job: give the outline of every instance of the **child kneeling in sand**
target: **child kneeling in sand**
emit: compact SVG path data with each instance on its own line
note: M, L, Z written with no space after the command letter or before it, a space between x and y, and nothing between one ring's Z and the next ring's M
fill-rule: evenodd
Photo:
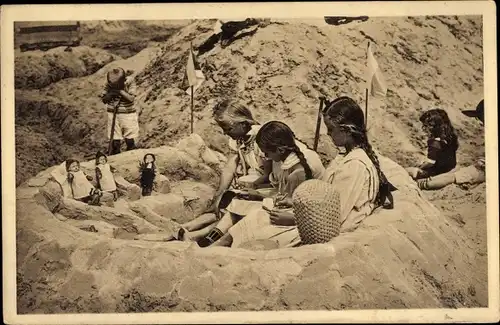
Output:
M68 180L68 183L70 187L73 200L74 199L86 203L90 205L101 205L101 201L112 205L113 199L113 195L109 193L105 193L94 187L90 182L92 179L92 177L85 174L80 168L80 162L74 159L70 159L66 161L66 168Z

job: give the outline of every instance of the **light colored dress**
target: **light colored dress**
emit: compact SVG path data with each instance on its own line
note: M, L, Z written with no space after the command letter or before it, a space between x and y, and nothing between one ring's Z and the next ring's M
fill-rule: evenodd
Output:
M112 192L117 190L116 184L115 181L114 176L111 170L111 166L107 163L103 164L96 165L96 169L98 169L100 173L99 178L99 183L102 191L105 192Z
M94 188L92 184L88 181L87 177L84 173L84 172L80 170L81 171L75 172L68 172L73 175L73 179L70 183L71 188L72 190L72 194L74 199L81 199L86 197L90 195L91 192Z
M267 159L256 143L256 136L262 125L253 125L247 135L249 138L245 141L237 141L231 138L229 140L229 146L230 152L239 156L240 160L236 172L237 178L248 175L253 174L260 176L264 173L263 166Z
M379 180L377 171L375 166L367 155L364 150L357 148L344 155L339 153L334 160L327 167L324 180L332 184L338 191L340 195L341 211L341 232L352 231L357 228L362 221L373 212L376 207L375 201L378 193L379 185Z
M300 237L296 226L280 226L271 224L269 213L262 208L262 202L255 202L247 211L244 218L228 230L233 239L232 247L237 247L246 242L263 239L269 239L275 241L279 247L287 247L294 246L300 242ZM306 180L305 172L302 166L299 159L295 153L291 153L283 162L273 162L273 168L270 177L271 184L278 189L278 193L286 196L291 197L296 187ZM298 141L295 142L304 155L311 169L313 178L320 179L324 177L325 169L318 154ZM293 212L292 208L285 209L285 211Z
M245 141L237 141L230 138L229 143L230 152L239 156L239 162L233 182L232 189L242 187L244 187L240 180L251 178L256 179L262 176L264 172L264 165L267 159L268 160L255 142L256 136L262 125L253 125L251 129L246 135L250 137ZM234 214L241 216L245 216L247 212L256 207L261 207L261 201L251 201L238 199L234 198L225 210Z

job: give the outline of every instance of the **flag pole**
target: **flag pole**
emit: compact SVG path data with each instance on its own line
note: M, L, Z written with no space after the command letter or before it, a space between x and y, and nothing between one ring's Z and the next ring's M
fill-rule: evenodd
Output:
M321 123L321 117L323 109L323 105L326 98L323 96L322 96L318 99L320 99L319 111L318 112L316 128L314 142L313 150L316 151L317 149L319 140Z
M368 106L369 94L368 83L366 84L365 95L365 128L367 128L368 112ZM368 53L370 45L370 41L368 41L368 43L366 55L366 59L368 60ZM368 65L368 62L367 63Z
M194 130L194 86L191 86L191 134L193 134Z

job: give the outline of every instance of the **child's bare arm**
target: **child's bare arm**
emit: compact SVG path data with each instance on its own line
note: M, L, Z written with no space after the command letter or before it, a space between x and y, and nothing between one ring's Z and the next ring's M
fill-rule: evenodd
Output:
M129 101L132 102L135 100L135 96L129 93L125 90L120 90L120 95Z

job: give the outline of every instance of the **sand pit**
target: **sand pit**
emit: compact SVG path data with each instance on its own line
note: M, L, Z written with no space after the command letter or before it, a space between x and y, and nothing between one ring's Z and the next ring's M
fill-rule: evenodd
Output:
M183 28L159 46L148 48L126 60L115 61L88 77L63 79L43 89L16 90L17 222L18 313L33 313L257 310L478 307L487 305L486 216L485 185L469 190L451 187L431 193L421 193L401 168L423 158L425 137L416 120L420 111L437 106L447 110L460 138L458 166L469 164L484 153L484 134L480 126L459 114L459 109L472 108L483 96L481 20L474 17L427 17L409 18L376 18L339 26L292 21L276 21L222 49L219 44L199 57L207 80L195 95L195 130L201 137L189 137L189 97L180 88L189 41L199 46L212 33L212 21L196 21ZM371 141L385 157L386 174L398 178L396 199L401 209L371 217L356 232L344 234L328 244L290 249L257 249L201 248L186 242L164 242L180 223L192 219L211 195L225 158L220 152L226 152L227 139L213 123L209 108L219 96L230 94L251 108L260 122L275 118L286 121L303 141L312 144L319 95L337 96L347 93L363 103L363 47L368 38L376 41L375 54L387 78L390 90L385 100L371 100L369 129ZM166 180L163 189L150 198L123 197L112 207L90 207L62 199L48 180L49 171L71 155L84 160L106 146L104 109L94 94L100 91L106 70L118 65L133 71L139 90L141 145L162 159L161 173ZM146 151L142 149L109 158L127 182L137 184L137 164ZM323 126L319 150L330 160L335 152ZM33 159L30 151L46 153L42 159ZM84 168L92 168L92 162L86 162Z
M402 167L387 158L381 157L382 167L399 191L395 192L396 209L383 211L368 218L357 231L343 234L327 244L272 250L220 248L200 248L193 242L162 242L176 229L178 223L190 220L200 213L212 195L217 173L197 154L184 152L171 146L151 149L157 158L159 171L171 182L171 192L138 199L121 199L112 207L95 207L61 197L49 176L55 167L43 172L17 188L17 231L18 303L19 313L136 312L163 311L270 310L369 308L421 308L486 306L486 285L473 268L474 255L471 244L458 226L451 223L423 197ZM138 179L134 171L137 160L145 152L138 150L110 157L110 162L126 180L133 183ZM180 180L178 170L183 170L192 180ZM202 144L201 138L194 136L184 141ZM92 167L92 161L81 164L85 171Z

